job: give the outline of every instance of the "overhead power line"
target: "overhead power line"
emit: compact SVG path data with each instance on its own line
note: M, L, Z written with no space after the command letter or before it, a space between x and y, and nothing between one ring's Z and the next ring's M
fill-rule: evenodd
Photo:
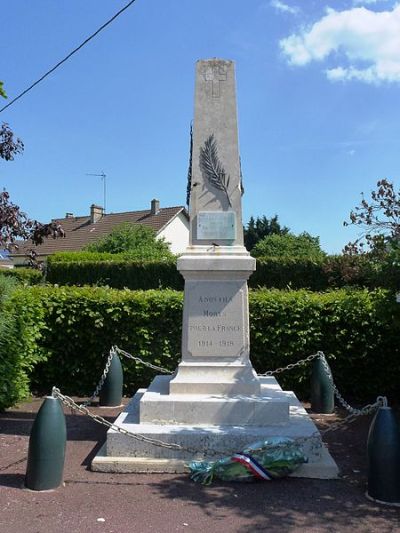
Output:
M113 16L92 34L87 38L77 47L73 50L63 59L59 62L36 81L0 109L0 113L7 109L31 90L41 82L48 76L58 68L96 36L134 3L137 0L131 0Z

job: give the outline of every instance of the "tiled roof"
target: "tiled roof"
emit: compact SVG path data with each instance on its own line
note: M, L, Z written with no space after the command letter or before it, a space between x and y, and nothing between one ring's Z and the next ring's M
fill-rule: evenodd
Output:
M135 211L119 213L113 213L104 215L95 223L91 223L90 216L75 217L71 216L64 218L53 220L61 225L66 234L66 238L47 238L40 246L35 246L29 241L23 243L19 243L19 249L12 254L14 256L25 255L28 250L34 248L39 255L46 255L61 251L77 251L96 240L109 234L116 226L127 222L137 224L141 224L153 228L157 234L182 211L187 216L185 208L181 206L173 207L160 208L156 214L152 214L150 209L141 211Z

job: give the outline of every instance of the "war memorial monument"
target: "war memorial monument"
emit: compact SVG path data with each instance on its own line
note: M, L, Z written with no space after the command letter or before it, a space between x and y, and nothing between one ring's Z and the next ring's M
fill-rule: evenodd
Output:
M199 60L196 65L195 100L190 181L190 241L187 250L178 260L178 269L185 279L181 361L172 376L156 376L148 388L138 390L127 407L116 420L116 425L139 436L137 440L112 429L108 430L106 443L92 463L92 470L114 472L183 472L188 461L197 458L215 459L221 449L226 456L238 452L250 443L275 436L295 438L306 438L316 433L316 428L293 392L282 390L274 377L258 377L252 366L250 356L248 298L247 280L256 268L255 261L244 247L241 205L243 190L240 168L234 63L225 59ZM305 477L335 478L339 470L324 445L313 446L304 442L309 462L301 466L294 475ZM155 446L153 440L171 445Z

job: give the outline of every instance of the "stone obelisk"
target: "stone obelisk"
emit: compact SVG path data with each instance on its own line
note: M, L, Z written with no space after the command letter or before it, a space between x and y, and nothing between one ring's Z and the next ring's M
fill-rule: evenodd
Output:
M182 359L173 376L156 376L147 389L139 389L124 412L116 419L115 426L136 436L135 440L114 429L108 431L106 444L92 463L92 469L103 471L144 472L183 472L186 461L205 456L215 459L215 453L231 454L243 449L249 444L275 436L301 438L315 436L316 428L293 393L281 389L274 377L257 376L250 363L249 321L247 279L255 269L255 261L244 248L241 209L242 190L238 140L234 62L213 59L198 61L196 67L195 109L190 187L190 245L178 261L178 268L185 280L185 290L182 332ZM303 465L296 474L307 477L336 477L337 468L326 450L317 455L310 449L309 464Z
M190 243L186 252L178 261L178 268L185 279L185 291L182 345L182 359L175 377L170 384L170 391L174 393L199 393L231 395L245 394L249 395L260 394L260 385L249 359L249 331L247 279L255 269L255 261L244 248L241 207L242 187L239 155L234 62L213 59L198 61L196 65L195 107L193 128L192 163L190 185Z

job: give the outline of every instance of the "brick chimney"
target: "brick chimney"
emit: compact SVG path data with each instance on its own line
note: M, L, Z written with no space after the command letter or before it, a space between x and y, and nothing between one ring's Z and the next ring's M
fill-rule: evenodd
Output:
M92 204L90 207L90 221L92 224L95 223L103 217L103 207Z
M151 214L154 215L158 214L160 210L160 201L156 199L153 199L151 202Z

